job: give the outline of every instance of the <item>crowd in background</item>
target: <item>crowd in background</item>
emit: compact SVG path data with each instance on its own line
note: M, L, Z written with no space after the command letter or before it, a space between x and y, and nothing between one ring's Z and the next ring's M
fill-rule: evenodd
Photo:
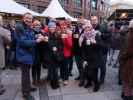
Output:
M22 74L21 82L23 98L26 100L34 100L34 97L30 94L32 91L36 91L36 87L37 87L42 83L41 74L41 68L46 68L48 71L46 80L52 89L58 89L62 83L65 86L69 84L69 77L72 76L73 62L76 62L77 68L80 75L74 79L79 81L79 87L84 87L88 89L89 87L93 87L93 92L96 92L100 90L100 86L104 85L105 81L106 71L106 66L111 65L114 67L118 67L119 71L118 76L118 83L123 85L122 93L121 97L122 95L123 100L133 100L132 94L133 76L132 70L133 72L133 49L132 44L133 38L132 33L133 35L133 21L130 22L129 26L125 25L117 26L114 21L106 22L100 23L97 16L91 16L90 20L82 19L78 20L76 24L72 26L72 22L69 20L59 20L51 19L47 20L45 24L34 18L30 13L26 13L23 17L21 22L16 23L13 20L7 27L3 27L3 20L1 16L0 19L0 74L5 68L18 69L18 65L21 70ZM0 95L2 95L5 91L0 78ZM113 61L114 57L112 56L117 56L117 60ZM32 75L32 80L31 82L30 75ZM29 73L31 69L31 74Z

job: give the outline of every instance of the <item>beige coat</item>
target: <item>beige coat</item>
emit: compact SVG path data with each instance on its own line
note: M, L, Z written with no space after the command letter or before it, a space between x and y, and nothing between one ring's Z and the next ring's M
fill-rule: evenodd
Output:
M5 66L5 46L9 44L11 41L11 35L10 31L7 30L1 27L0 28L0 68L6 67Z

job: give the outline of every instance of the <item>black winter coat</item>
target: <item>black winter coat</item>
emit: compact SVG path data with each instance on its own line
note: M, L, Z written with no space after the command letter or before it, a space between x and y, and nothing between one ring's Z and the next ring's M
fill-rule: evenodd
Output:
M104 44L102 48L102 52L103 54L107 54L108 52L109 46L110 48L111 40L111 33L109 32L106 24L101 24L100 26L100 24L96 26L95 29L96 30L100 31L101 33L101 38L103 42L104 40Z
M51 35L49 35L49 39L48 43L45 43L44 46L44 61L47 63L58 63L64 59L63 52L63 44L60 37L55 36L55 34ZM54 46L55 47L57 48L57 51L53 51Z
M101 60L102 53L102 49L100 48L103 48L104 44L103 40L100 38L102 37L97 35L96 38L96 44L87 45L86 41L87 43L87 39L84 39L81 47L82 57L83 61L87 61L88 63L89 68L98 68L99 65Z
M81 49L79 45L79 38L74 38L74 35L77 34L79 35L80 38L80 36L83 32L84 31L83 28L81 32L78 26L76 26L75 31L74 30L72 37L73 35L73 46L72 51L73 55L80 55L81 53Z

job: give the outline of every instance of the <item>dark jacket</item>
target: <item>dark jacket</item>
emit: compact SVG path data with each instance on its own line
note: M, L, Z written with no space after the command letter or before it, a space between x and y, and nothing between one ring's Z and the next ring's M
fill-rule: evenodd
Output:
M108 50L110 46L111 40L111 35L109 31L108 33L108 29L106 24L100 24L102 25L98 24L95 28L95 30L97 30L101 32L102 33L101 38L104 42L103 47L100 49L102 49L102 53L105 54L107 54Z
M80 29L77 25L74 31L72 36L73 42L72 54L75 55L80 55L81 54L80 50L81 52L80 48L81 49L79 45L79 38L74 38L74 35L77 34L79 35L80 38L80 36L83 32L85 30L81 29L80 31Z
M11 50L14 51L15 51L16 47L16 39L15 28L11 27L11 25L7 25L7 29L10 30L11 34Z
M120 45L120 41L121 42L120 36L121 38L120 33L116 32L112 33L111 34L111 48L115 50L120 50L121 43Z
M35 59L34 64L37 65L35 64L39 65L37 64L42 64L44 60L43 57L44 59L44 49L45 43L43 42L36 44L35 49L35 57L34 61ZM41 35L46 36L48 34L42 33L40 30L42 29L37 30L33 29L36 36L38 34L43 34Z
M63 58L63 44L61 38L57 36L54 34L50 34L49 37L48 43L45 43L44 46L44 61L47 63L57 63L63 60L64 56ZM53 47L56 47L57 49L57 51L53 51Z
M87 61L90 68L98 68L98 64L99 65L102 53L101 54L101 49L103 46L103 42L101 38L101 36L97 35L96 38L96 44L87 45L86 41L87 43L87 39L84 38L81 48L82 56L83 61Z
M121 65L123 61L123 55L125 55L127 47L128 41L128 32L123 32L125 33L121 32L120 37L120 45L121 43L120 49L119 58L120 66L123 66Z
M36 44L35 40L35 36L33 30L29 27L27 26L23 23L18 23L16 27L16 61L17 59L18 63L27 64L33 64L35 52L34 48Z

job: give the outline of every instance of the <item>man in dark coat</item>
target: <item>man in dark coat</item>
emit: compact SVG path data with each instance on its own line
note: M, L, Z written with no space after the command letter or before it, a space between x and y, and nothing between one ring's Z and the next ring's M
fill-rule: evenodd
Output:
M101 37L104 42L104 44L101 48L101 58L98 60L102 60L100 62L99 69L100 67L100 83L103 84L105 80L106 70L106 66L107 58L108 50L110 42L110 37L111 37L107 29L107 23L101 24L100 26L98 19L98 17L96 16L91 16L91 22L93 26L94 29L100 31L102 35L101 36Z

